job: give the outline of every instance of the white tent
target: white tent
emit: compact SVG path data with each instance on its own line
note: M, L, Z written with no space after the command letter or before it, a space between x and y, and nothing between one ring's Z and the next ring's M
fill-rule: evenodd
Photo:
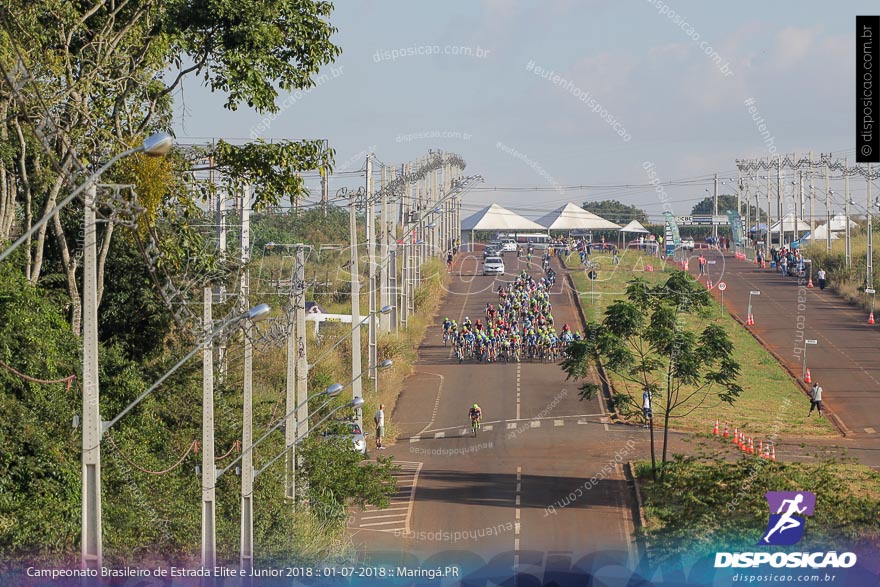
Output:
M539 224L505 208L497 204L493 204L462 220L461 229L471 231L505 231L528 230L545 232L546 228Z
M790 232L792 233L796 231L800 232L809 231L810 227L809 224L795 218L794 213L789 213L783 217L782 222L778 221L770 227L770 233L779 233L781 223L783 232Z
M536 221L548 230L595 230L620 229L619 225L604 219L597 215L587 211L573 203L569 203L564 206L556 209Z
M827 224L824 224L817 227L812 233L808 239L814 242L819 241L825 241L827 238ZM835 240L839 238L838 233L832 230L831 233L831 240Z
M847 217L843 214L838 214L831 218L830 224L832 232L839 231L845 231L846 227ZM857 223L851 220L849 220L850 229L858 227Z
M625 232L638 233L646 233L650 232L641 225L637 220L633 220L624 227L620 229L620 232L625 233Z

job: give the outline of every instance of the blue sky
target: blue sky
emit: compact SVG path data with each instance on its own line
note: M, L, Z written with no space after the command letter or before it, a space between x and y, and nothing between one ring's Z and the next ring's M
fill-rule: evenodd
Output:
M315 89L288 99L288 105L260 135L268 139L327 138L336 150L338 166L349 170L361 167L362 153L372 150L380 160L393 165L413 160L434 148L457 152L468 162L467 174L482 174L493 191L472 192L465 206L466 214L494 201L534 217L566 202L614 198L658 214L662 205L651 187L611 188L602 186L648 183L643 164L650 160L661 180L706 179L691 185L665 188L676 213L685 215L711 184L710 175L736 176L736 158L767 157L769 150L744 102L751 97L779 153L831 152L854 157L854 15L878 13L877 2L772 1L702 2L687 0L448 0L443 2L346 0L337 2L331 22L340 30L334 39L344 52ZM235 112L223 110L223 96L212 95L191 78L177 102L174 130L183 143L210 137L248 138L264 117L245 108ZM555 83L526 68L530 62L561 77ZM330 189L358 184L352 176L336 176ZM852 182L853 198L864 198L865 182ZM597 187L562 191L559 187L573 184ZM703 49L716 53L723 71ZM588 92L594 103L578 99ZM630 140L617 135L624 128Z

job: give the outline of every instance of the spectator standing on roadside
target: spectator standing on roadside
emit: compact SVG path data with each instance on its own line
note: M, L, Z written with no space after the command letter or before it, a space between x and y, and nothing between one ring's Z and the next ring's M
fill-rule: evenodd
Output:
M382 443L382 440L384 436L385 421L384 408L384 404L380 404L379 408L374 417L374 421L376 428L376 450L384 450L385 448Z
M823 390L821 386L815 381L811 390L811 403L809 412L808 416L812 414L813 410L816 409L820 418L822 415L822 394Z
M651 393L647 388L643 393L643 414L645 419L645 423L642 428L648 428L648 422L652 420Z
M824 269L819 269L817 273L817 280L821 291L825 289L826 283L826 273Z
M701 254L699 258L699 275L704 275L706 272L706 259L702 253Z

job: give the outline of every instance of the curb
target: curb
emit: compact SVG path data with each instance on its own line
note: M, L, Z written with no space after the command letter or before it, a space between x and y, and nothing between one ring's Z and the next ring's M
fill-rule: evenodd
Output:
M635 475L634 465L632 461L627 461L623 467L625 477L628 483L631 487L634 499L631 506L632 521L636 529L644 529L646 525L646 520L644 514L644 506L637 477ZM646 562L648 561L648 551L646 541L642 533L635 531L635 539L640 559Z

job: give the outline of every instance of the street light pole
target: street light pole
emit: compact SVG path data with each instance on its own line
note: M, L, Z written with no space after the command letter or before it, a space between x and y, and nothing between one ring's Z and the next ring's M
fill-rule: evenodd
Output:
M867 190L866 213L867 226L866 230L867 244L866 273L866 289L874 289L873 282L873 262L872 223L872 170L870 161L867 165Z
M851 244L850 218L849 215L850 196L849 187L849 171L847 163L847 158L844 158L844 178L845 183L844 192L844 197L845 233L845 263L847 268L850 268L852 263Z
M248 453L243 460L241 476L241 502L240 569L247 571L253 568L253 467L252 454ZM242 445L247 446L251 444L253 432L253 371L252 326L249 321L244 327L244 355L242 429ZM249 271L247 267L250 254L250 232L249 228L250 204L250 186L245 185L242 189L240 200L241 227L240 244L241 263L243 267L240 288L240 296L242 308L248 307L249 297Z
M0 254L0 262L29 238L83 190L87 191L84 208L83 295L82 325L83 329L83 425L81 543L81 566L86 569L100 569L103 565L101 483L101 451L100 446L103 430L99 406L100 393L99 388L97 303L97 231L95 207L97 203L97 178L115 162L134 153L142 152L149 156L164 156L174 143L167 133L158 133L147 138L139 147L122 152L103 165L82 184L36 223L14 243Z
M360 278L357 246L356 219L356 192L350 192L350 268L352 280L351 287L352 322L354 326L352 333L351 350L352 370L353 376L357 376L357 381L352 388L352 400L356 397L362 397L362 388L360 378L362 368L361 359L361 331L360 302ZM357 423L362 429L362 416L361 411L357 410ZM368 176L370 169L370 163L368 158L367 164Z
M216 565L216 531L215 482L214 408L213 399L213 348L209 341L202 350L203 370L203 419L202 442L202 549L201 554L202 568L213 569ZM213 326L212 311L212 287L206 287L203 291L204 300L203 321L205 336L209 337Z

